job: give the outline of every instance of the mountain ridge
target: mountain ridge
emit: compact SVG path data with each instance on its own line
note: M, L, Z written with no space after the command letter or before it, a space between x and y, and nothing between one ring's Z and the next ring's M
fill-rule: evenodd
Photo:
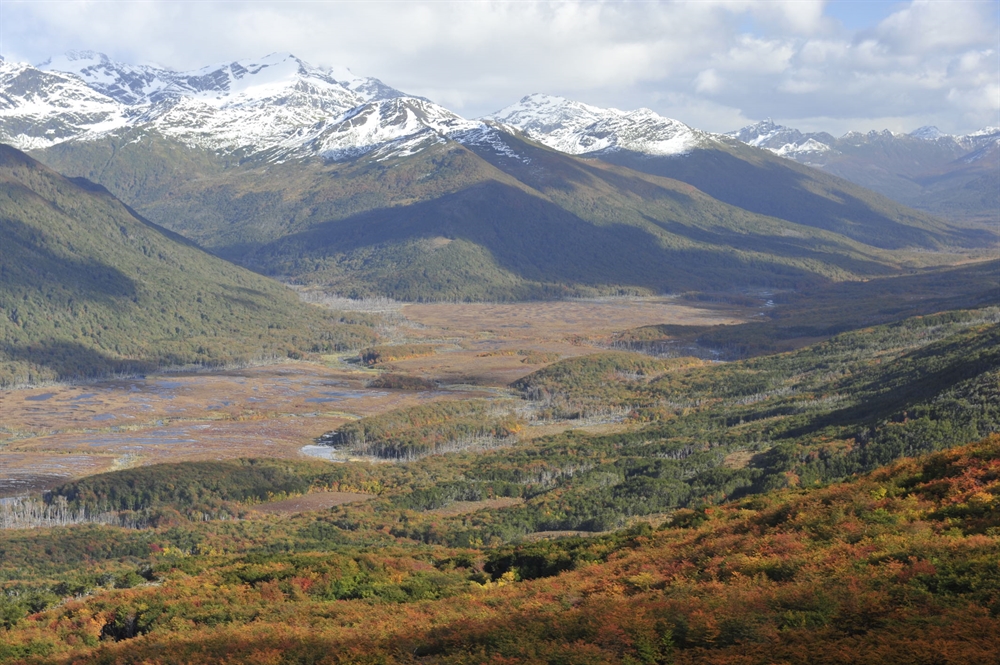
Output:
M273 281L209 255L191 242L136 215L103 187L84 180L64 178L20 151L0 144L0 276L0 386L35 384L46 380L91 378L124 372L146 372L161 366L188 364L217 365L263 357L298 356L307 352L368 343L375 337L370 329L344 324L335 316L301 303L291 291Z
M180 127L207 127L197 141L209 148L252 153L303 145L314 139L316 132L294 132L321 122L332 127L364 112L357 110L366 105L405 97L434 107L437 114L450 116L453 124L468 123L467 128L481 131L519 129L528 137L568 154L583 154L609 150L627 150L658 156L685 154L698 146L730 138L801 160L803 155L837 152L840 146L858 145L901 136L890 132L850 132L838 139L826 133L805 134L766 120L723 135L705 132L647 109L626 110L606 109L538 92L483 118L467 120L426 99L405 94L372 77L358 77L345 68L317 68L288 53L278 53L179 72L159 67L119 63L95 51L73 51L49 59L37 67L5 61L0 66L0 85L5 84L6 108L0 108L0 125L7 141L22 149L41 148L74 138L92 137L106 131L148 125L188 141L199 132L184 133ZM67 128L57 136L24 134L28 119L35 121L61 107L47 89L88 102L90 115L104 117L102 122L78 125L74 134ZM931 127L922 127L905 138L972 151L1000 138L1000 129L991 127L956 138ZM28 77L41 93L24 100L26 82L12 86L10 78ZM72 104L61 103L62 113L73 112ZM211 141L204 134L224 135Z
M338 82L330 70L320 71L285 53L157 79L149 69L121 69L98 54L84 53L68 65L118 95L137 94L151 103L132 107L112 131L91 132L81 125L77 135L33 153L54 169L100 183L140 213L227 259L268 274L364 294L392 282L391 295L408 298L518 298L602 292L721 288L720 274L734 284L789 285L820 280L860 279L958 257L927 252L965 251L983 245L982 235L901 206L854 185L722 135L706 133L648 110L604 109L538 93L483 120L468 120L433 102L396 91L368 100L357 90L377 85L374 78ZM11 96L0 126L9 135L25 117L25 98ZM47 76L99 96L77 76L24 68L41 81ZM124 107L106 95L103 109ZM745 266L750 277L733 274L734 266ZM421 279L436 287L414 291ZM725 268L722 257L740 257Z
M953 220L991 223L996 221L996 211L1000 206L1000 127L989 127L964 135L948 135L933 127L922 127L908 134L899 134L887 131L850 132L838 138L824 132L806 133L765 120L726 134L731 138L844 178L906 204ZM986 158L979 168L969 168L967 164Z

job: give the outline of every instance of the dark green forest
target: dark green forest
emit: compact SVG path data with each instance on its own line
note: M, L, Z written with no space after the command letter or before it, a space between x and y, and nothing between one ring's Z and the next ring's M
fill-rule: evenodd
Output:
M95 141L65 143L34 154L55 169L98 182L145 215L227 258L264 274L286 276L351 296L386 295L407 300L524 300L620 293L651 293L716 290L747 286L798 289L847 280L889 275L945 259L925 250L969 251L987 241L984 236L905 207L848 182L777 158L739 152L701 151L682 160L667 160L669 174L640 162L619 166L601 160L573 158L513 136L509 140L529 163L449 142L403 158L325 163L319 160L294 160L278 167L249 160L241 163L178 147L169 140L146 132L140 142L128 133Z
M279 284L205 253L184 238L142 219L99 186L65 178L11 148L0 146L0 363L0 386L151 371L158 367L193 363L208 366L265 359L276 359L362 346L375 340L370 321L359 315L347 318L299 303L295 294Z

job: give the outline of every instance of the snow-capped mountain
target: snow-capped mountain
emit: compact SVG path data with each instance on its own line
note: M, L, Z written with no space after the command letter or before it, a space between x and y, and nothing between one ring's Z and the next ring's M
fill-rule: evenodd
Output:
M343 159L378 150L385 154L405 154L450 138L489 145L502 154L511 153L497 131L480 121L469 121L425 99L409 96L373 78L360 77L343 68L327 70L312 66L290 54L273 54L262 58L237 61L186 72L119 63L98 52L80 51L53 58L36 68L25 64L0 63L0 139L23 149L43 148L68 140L89 140L126 127L154 131L192 146L225 153L266 154L271 158L320 155L328 159Z
M480 121L470 121L430 101L413 97L396 97L367 103L357 107L330 122L325 122L315 127L314 138L307 143L309 151L334 160L349 158L375 150L380 152L379 157L392 155L403 156L414 153L430 145L442 143L449 139L465 142L484 142L482 134L497 133Z
M963 145L974 152L983 149L989 149L1000 143L1000 127L986 127L978 131L955 138Z
M776 124L770 118L761 122L747 126L735 132L731 132L726 135L752 146L767 149L779 155L799 159L813 157L831 150L831 146L836 140L833 136L824 133L805 135L795 129Z
M521 131L530 138L559 151L577 155L592 153L623 150L658 156L678 155L688 153L697 146L717 140L712 134L696 130L676 120L662 117L647 108L630 111L601 108L555 96L533 93L512 105L483 118Z
M1000 138L1000 127L988 127L968 135L949 135L932 126L924 126L908 134L898 134L888 130L863 132L852 131L838 138L824 132L803 133L796 129L776 124L770 118L725 134L746 144L767 149L782 156L812 163L824 152L827 158L848 152L853 148L862 148L866 146L895 144L897 148L901 145L915 142L919 148L926 149L929 144L947 151L973 151L990 144Z
M0 140L22 149L43 148L78 136L109 131L127 126L129 108L92 89L76 77L55 72L45 72L28 65L0 60Z
M61 143L112 137L129 143L162 136L187 146L220 154L273 162L310 157L346 162L366 154L375 159L404 156L453 141L475 149L479 155L529 162L529 151L512 134L524 136L565 154L594 156L621 166L684 179L684 165L712 152L746 151L738 141L819 168L911 205L929 206L923 182L935 174L970 171L959 167L964 163L990 164L1000 137L1000 128L989 128L963 136L949 136L932 127L923 127L908 135L889 132L850 133L838 138L826 133L804 133L767 120L725 135L707 133L644 108L632 111L601 108L555 96L535 94L481 119L468 120L429 100L405 94L376 79L358 76L346 69L314 67L286 52L180 72L152 66L122 64L96 52L71 52L36 66L0 61L0 140L22 149L42 150ZM664 159L683 155L685 160Z
M890 131L850 132L838 138L826 133L806 133L765 120L726 134L732 138L839 176L906 204L947 216L976 219L995 216L995 186L987 176L996 172L995 162L1000 142L1000 128L990 127L965 135L949 135L932 126L924 126L908 134L894 133Z
M910 133L910 136L924 140L934 140L951 136L941 131L935 126L923 126Z

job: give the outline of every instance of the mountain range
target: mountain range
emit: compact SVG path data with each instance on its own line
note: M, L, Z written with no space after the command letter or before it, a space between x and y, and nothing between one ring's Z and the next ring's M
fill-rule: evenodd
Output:
M645 109L625 113L538 93L482 119L468 120L431 101L343 70L315 68L287 53L182 72L117 63L96 52L72 52L37 66L0 62L0 137L60 172L99 183L145 217L200 244L215 254L262 273L358 295L380 293L403 298L507 299L597 293L780 287L889 275L983 251L996 238L989 231L921 213L843 179L745 142L752 139L703 132Z
M1000 200L1000 127L990 127L965 135L948 135L931 126L920 128L909 134L900 134L887 131L851 132L837 139L828 133L805 133L766 120L727 134L751 146L764 148L778 155L824 170L881 193L905 204L952 219L996 223Z
M423 98L407 95L372 78L357 77L345 70L335 72L315 68L289 54L277 54L179 73L159 68L118 63L97 52L81 51L50 59L38 67L5 61L0 66L0 79L5 87L0 110L0 139L23 150L43 149L71 140L92 140L113 132L137 128L175 140L187 146L229 155L263 156L274 162L293 157L319 156L328 159L346 159L390 144L404 154L452 135L465 138L488 129L484 123L463 118Z

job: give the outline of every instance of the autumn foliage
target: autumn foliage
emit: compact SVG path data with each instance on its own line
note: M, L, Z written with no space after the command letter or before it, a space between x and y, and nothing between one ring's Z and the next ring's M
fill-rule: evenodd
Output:
M7 621L0 652L5 661L41 663L718 663L990 663L1000 651L1000 435L976 444L902 462L853 481L815 489L784 490L713 507L681 511L657 529L642 524L611 535L520 544L492 550L447 549L385 539L370 546L292 553L278 536L261 531L255 541L215 535L216 550L205 541L188 549L165 544L178 534L161 530L148 556L118 561L148 562L151 580L127 580L40 611Z

